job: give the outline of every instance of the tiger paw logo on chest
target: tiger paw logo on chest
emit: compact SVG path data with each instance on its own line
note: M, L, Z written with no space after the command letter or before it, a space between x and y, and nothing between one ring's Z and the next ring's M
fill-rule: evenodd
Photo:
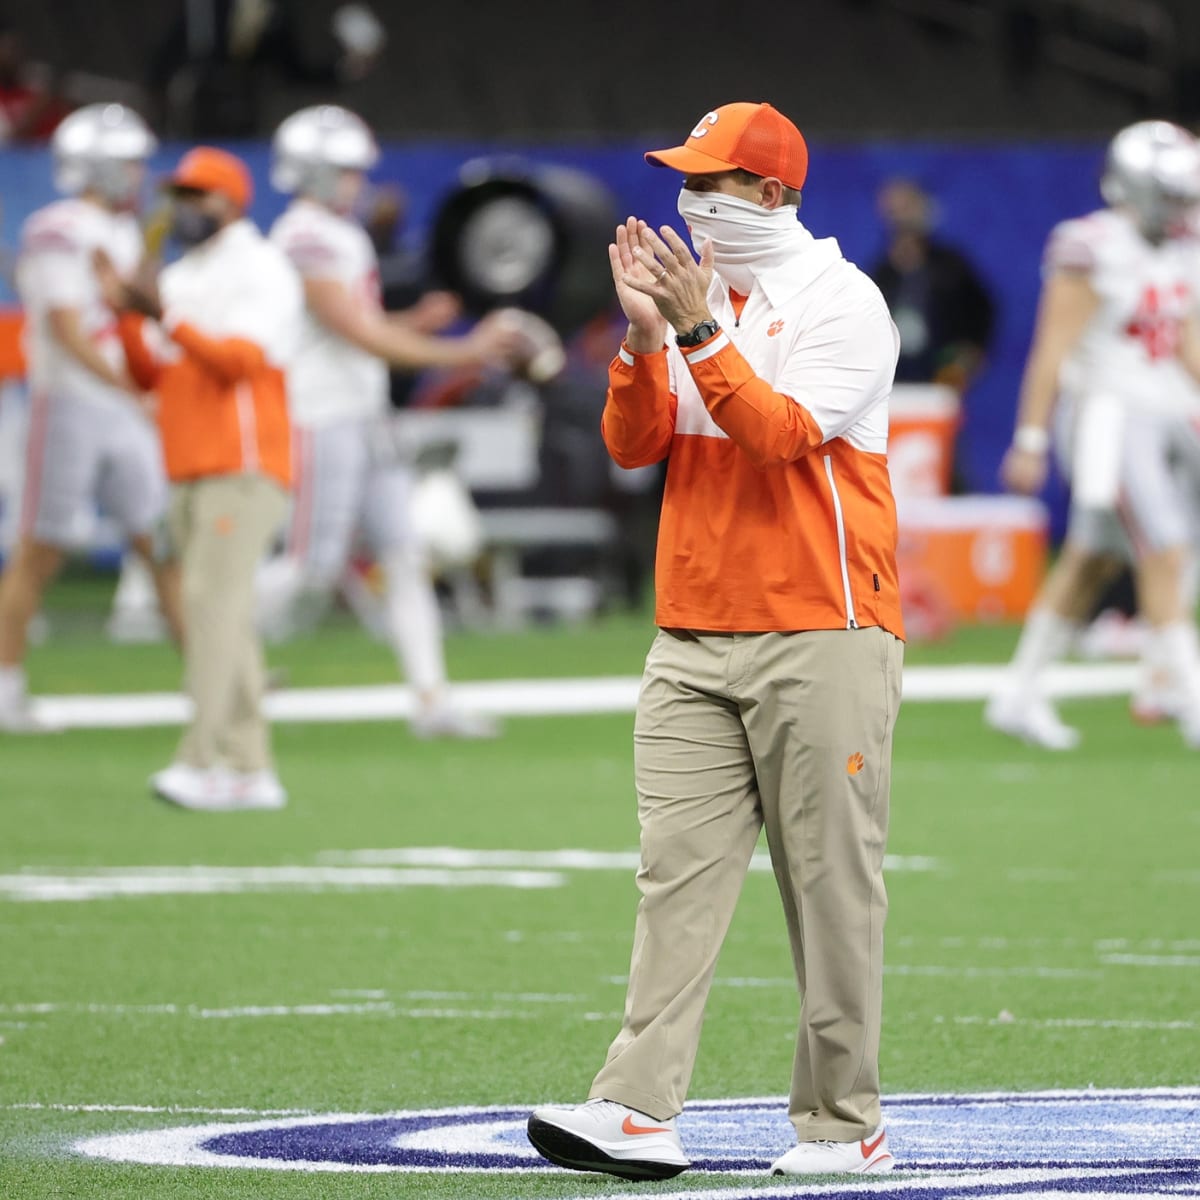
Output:
M858 774L864 769L865 761L863 754L859 751L850 755L847 761L847 773L853 776Z
M784 321L780 319L770 323L767 331L768 337L774 337L784 328Z

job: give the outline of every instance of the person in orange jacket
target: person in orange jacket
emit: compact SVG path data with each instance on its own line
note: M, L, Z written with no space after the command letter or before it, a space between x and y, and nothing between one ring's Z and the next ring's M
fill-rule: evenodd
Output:
M155 795L181 806L200 809L279 808L287 798L272 765L268 728L260 711L265 678L253 611L255 570L285 514L292 471L285 371L297 345L303 307L303 288L293 267L244 215L252 198L251 175L242 160L217 148L199 147L186 154L169 180L173 203L171 233L185 253L163 271L157 284L126 284L99 262L109 302L121 312L119 329L131 372L140 385L155 392L165 466L171 485L170 530L182 563L186 688L195 709L173 763L150 779Z
M629 325L611 369L601 428L612 458L624 468L668 461L656 559L656 638L648 654L634 726L634 759L641 841L640 895L623 1022L583 1105L540 1107L527 1123L534 1148L558 1165L639 1179L672 1177L689 1166L675 1122L686 1099L716 960L760 833L765 826L802 999L789 1109L798 1142L770 1167L778 1175L885 1172L894 1166L880 1110L879 1064L886 848L893 731L900 699L903 625L895 557L896 518L887 469L887 412L900 340L878 289L829 239L815 239L796 218L809 155L800 130L768 104L732 103L705 114L682 146L647 153L648 160L682 175L677 209L693 240L629 217L608 249L616 293Z

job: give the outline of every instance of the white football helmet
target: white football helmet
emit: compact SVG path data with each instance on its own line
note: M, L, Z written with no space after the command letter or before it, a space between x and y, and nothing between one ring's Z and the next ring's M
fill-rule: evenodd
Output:
M157 150L157 140L141 117L127 106L116 103L97 103L82 107L69 115L56 127L51 140L55 185L62 193L75 194L92 188L113 203L126 203L132 199L142 184L142 172L131 168L140 165Z
M378 162L379 150L371 130L363 120L345 108L333 105L321 105L301 109L284 120L275 132L272 142L271 183L277 190L287 193L302 193L324 203L330 203L334 198L338 173L345 170L367 171Z
M1108 204L1131 209L1145 235L1156 240L1169 236L1186 226L1188 214L1200 201L1200 143L1184 129L1167 121L1143 121L1122 129L1110 143L1101 184L1102 195Z

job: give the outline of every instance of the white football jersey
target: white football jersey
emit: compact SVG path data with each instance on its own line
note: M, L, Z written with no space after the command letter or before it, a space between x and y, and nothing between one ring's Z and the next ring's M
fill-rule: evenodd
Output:
M103 248L121 276L133 275L143 255L144 244L137 220L129 213L114 213L85 199L71 198L58 201L32 213L23 224L17 270L17 288L26 316L25 344L30 385L48 393L128 405L129 395L99 379L66 350L50 332L47 315L54 309L78 309L83 329L113 366L125 364L117 330L116 315L103 301L92 261L95 249Z
M1109 208L1057 225L1048 242L1044 262L1047 272L1060 269L1085 272L1101 303L1064 368L1062 382L1064 390L1083 398L1109 396L1136 411L1179 412L1197 406L1198 392L1176 357L1184 324L1200 300L1200 255L1194 238L1171 238L1156 246L1145 240L1127 214Z
M375 416L386 410L388 402L388 369L384 361L331 331L306 309L301 348L289 372L289 406L293 421L308 428L342 420ZM374 246L360 225L306 199L295 200L271 228L270 239L285 253L305 280L335 280L343 285L357 301L378 307L381 303L378 264Z

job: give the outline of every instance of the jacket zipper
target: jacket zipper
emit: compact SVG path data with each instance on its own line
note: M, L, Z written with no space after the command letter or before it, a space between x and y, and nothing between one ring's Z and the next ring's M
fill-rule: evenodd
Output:
M848 567L846 534L842 507L835 480L831 455L824 455L823 459L832 497L837 532L839 556L847 619L847 629L858 629L851 588Z

